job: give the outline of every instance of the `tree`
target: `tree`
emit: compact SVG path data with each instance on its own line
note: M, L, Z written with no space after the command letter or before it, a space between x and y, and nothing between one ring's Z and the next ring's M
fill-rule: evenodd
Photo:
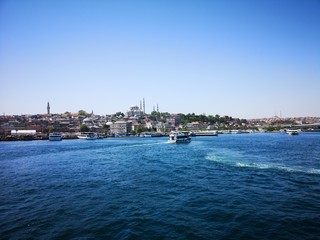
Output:
M41 133L49 133L49 128L53 128L51 127L42 127L41 129Z
M202 114L198 116L199 121L202 122L208 122L208 117L205 115Z
M135 132L135 133L139 133L139 134L143 132L144 130L144 128L143 127L139 125L139 126L136 127Z
M116 112L115 115L116 117L120 118L124 117L124 113L120 112Z
M151 116L160 116L160 112L154 111L152 111L151 114Z
M110 132L110 126L106 124L104 124L103 127L104 132L106 133Z
M143 132L153 131L152 130L151 128L146 128L140 125L135 128L135 133L139 134Z
M48 130L49 133L53 133L54 131L54 129L51 125L48 129Z
M79 110L78 113L80 115L87 115L87 112L83 110Z
M269 126L264 129L267 131L271 131L269 132L276 131L280 131L281 127L279 126Z
M80 127L80 132L88 132L89 130L88 126L85 124L81 124Z

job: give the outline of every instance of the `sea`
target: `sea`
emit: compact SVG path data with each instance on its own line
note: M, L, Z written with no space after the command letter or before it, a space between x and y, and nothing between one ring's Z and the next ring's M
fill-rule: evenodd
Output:
M59 142L38 141L0 142L0 239L175 239L320 239L320 133L301 133L295 137L281 133L258 133L256 134L244 134L220 135L216 137L193 137L190 144L167 144L167 137L157 138L110 138L98 140L63 140Z

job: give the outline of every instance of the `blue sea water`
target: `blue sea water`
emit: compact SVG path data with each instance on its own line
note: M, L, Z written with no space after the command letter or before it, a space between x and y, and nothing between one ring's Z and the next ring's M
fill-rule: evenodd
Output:
M297 136L291 136L279 133L264 134L220 135L216 137L195 137L190 144L167 144L167 138L112 138L92 141L76 140L64 140L60 142L38 141L16 142L0 142L0 239L272 239L320 239L320 133L303 133Z

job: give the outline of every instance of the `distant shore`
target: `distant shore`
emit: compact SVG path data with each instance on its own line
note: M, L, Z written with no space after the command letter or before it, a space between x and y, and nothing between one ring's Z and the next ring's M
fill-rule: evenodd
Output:
M49 136L46 134L39 134L35 135L30 135L14 136L10 135L0 137L0 142L19 141L28 141L49 140ZM225 131L218 131L218 135L229 135L242 134L263 133L281 133L284 131L267 131L263 132L255 131L250 132L248 131L243 131L235 132L229 131L231 132ZM63 133L62 138L62 140L70 140L79 139L78 137L78 133ZM135 137L140 137L139 135L133 134L127 134L126 136L116 137L118 136L110 135L105 135L101 138L114 138ZM309 133L320 132L320 130L306 130L301 132L305 133ZM165 133L162 137L167 137L169 133ZM206 135L199 135L197 136L192 136L195 137L201 137Z

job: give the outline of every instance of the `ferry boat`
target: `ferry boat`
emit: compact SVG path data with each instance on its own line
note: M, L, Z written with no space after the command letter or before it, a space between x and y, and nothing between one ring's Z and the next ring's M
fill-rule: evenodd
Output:
M189 135L183 133L177 132L172 132L169 136L169 141L167 142L172 143L190 143L191 141L191 139Z
M60 133L50 133L49 136L49 140L52 141L61 141L62 139L62 134Z
M87 140L94 140L98 138L97 134L90 132L84 132L86 133L82 133L76 137L80 138L78 139Z
M286 133L290 135L298 135L299 134L299 130L292 130L288 129L287 131L286 129Z

